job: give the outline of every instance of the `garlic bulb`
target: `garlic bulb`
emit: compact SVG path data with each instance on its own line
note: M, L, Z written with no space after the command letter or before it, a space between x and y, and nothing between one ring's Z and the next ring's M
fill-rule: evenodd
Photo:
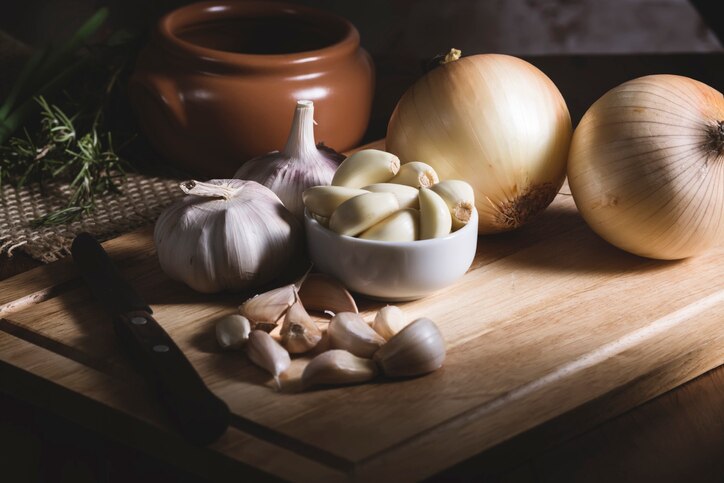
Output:
M418 160L429 164L441 179L457 179L465 181L472 186L478 214L479 233L493 233L513 229L527 222L552 202L565 178L567 157L572 132L570 116L564 100L554 83L534 66L518 58L496 54L482 54L457 59L457 55L450 55L445 64L435 68L418 81L403 95L389 121L386 142L387 149L398 156L403 163Z
M303 218L304 207L301 194L309 187L330 184L337 168L344 156L321 144L314 146L313 116L314 110L313 101L301 100L297 103L288 140L283 152L274 151L247 161L235 173L234 178L255 181L267 187L277 194L286 208L300 220Z
M165 210L155 224L154 239L162 270L172 279L182 281L198 292L211 293L226 290L242 290L268 282L278 276L297 252L302 236L302 230L296 219L286 210L276 195L268 189L255 182L231 179L205 182L189 181L181 183L181 189L188 195Z
M568 166L569 185L577 207L591 228L613 245L638 255L661 259L679 259L697 254L724 241L724 98L720 92L700 82L685 77L670 75L652 75L626 82L605 94L586 112L574 134Z

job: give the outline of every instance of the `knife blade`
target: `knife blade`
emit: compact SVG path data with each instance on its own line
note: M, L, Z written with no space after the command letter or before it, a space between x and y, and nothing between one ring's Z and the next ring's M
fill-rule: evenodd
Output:
M121 275L106 252L94 237L87 233L80 233L74 240L71 247L73 259L93 296L109 313L116 333L135 365L144 375L157 392L161 401L183 436L194 443L205 444L213 442L225 432L229 421L229 410L227 405L210 391L184 354L152 315L152 310L138 293Z

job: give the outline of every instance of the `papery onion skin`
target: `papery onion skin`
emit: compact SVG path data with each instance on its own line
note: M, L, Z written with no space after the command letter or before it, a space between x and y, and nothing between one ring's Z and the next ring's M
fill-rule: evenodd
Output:
M641 256L659 259L678 259L694 256L724 240L724 98L721 93L703 83L682 76L666 75L652 75L629 81L611 90L590 107L574 133L568 167L569 184L578 209L591 228L610 243L622 249Z
M570 116L564 99L552 81L533 65L515 57L497 54L484 54L460 58L435 68L412 86L401 99L391 117L387 133L387 149L400 157L403 162L422 161L431 165L442 179L461 179L473 186L479 218L479 233L494 233L517 228L531 219L551 203L563 183L572 130Z

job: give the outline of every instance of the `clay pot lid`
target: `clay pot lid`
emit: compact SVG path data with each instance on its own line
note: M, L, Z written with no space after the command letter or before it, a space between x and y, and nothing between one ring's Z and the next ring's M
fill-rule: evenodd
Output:
M324 63L350 55L358 49L360 40L358 31L349 21L342 17L332 13L306 6L274 1L250 1L218 0L196 3L181 7L168 13L159 21L158 30L163 45L174 53L207 64L248 69L273 70L301 66L309 62ZM267 54L242 53L205 47L188 41L175 34L181 29L201 24L238 18L247 18L251 15L261 14L298 16L312 20L319 25L327 24L341 32L339 39L330 44L319 49L289 53Z

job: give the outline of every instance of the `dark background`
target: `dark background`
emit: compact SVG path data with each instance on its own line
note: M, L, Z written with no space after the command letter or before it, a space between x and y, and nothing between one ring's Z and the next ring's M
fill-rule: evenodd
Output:
M721 42L714 33L715 28L721 29L724 18L717 10L718 0L510 0L367 0L363 1L291 0L332 11L351 20L360 31L362 44L373 56L377 69L377 88L370 127L364 142L384 137L387 120L401 94L421 74L420 63L452 47L461 49L464 55L488 52L506 53L524 57L540 68L554 80L566 99L575 122L596 98L615 85L636 76L651 73L678 73L692 76L722 90L721 80L715 72L724 70L719 57L715 67L705 54L724 53ZM147 31L164 12L191 2L175 0L0 0L4 7L0 11L0 78L0 95L27 51L34 47L65 38L100 6L109 6L111 10L110 27ZM701 53L704 65L673 56L673 61L662 66L658 56L684 53ZM604 69L592 73L586 61L593 56L604 61ZM578 75L571 75L569 58L575 56ZM610 66L604 59L612 55Z

